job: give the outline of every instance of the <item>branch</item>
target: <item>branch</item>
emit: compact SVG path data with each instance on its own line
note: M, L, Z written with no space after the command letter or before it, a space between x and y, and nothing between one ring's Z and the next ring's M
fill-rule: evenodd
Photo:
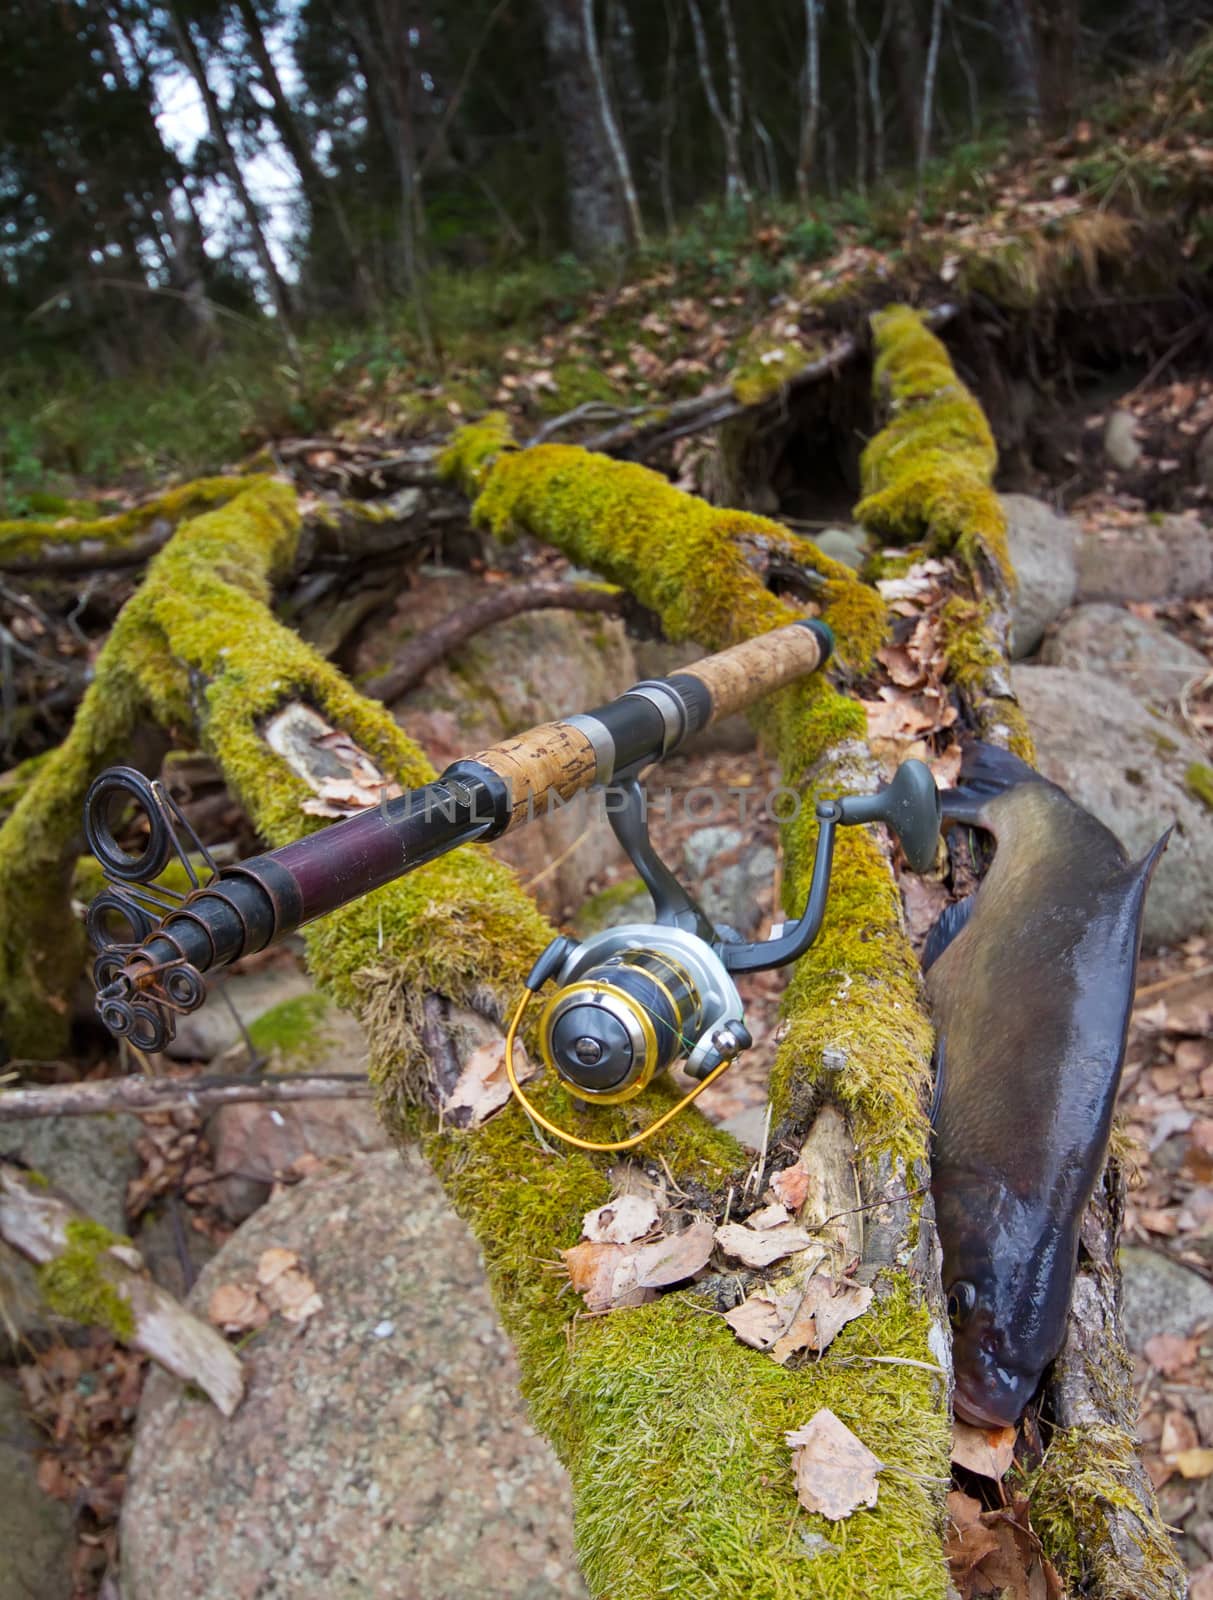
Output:
M288 1077L249 1078L214 1076L171 1078L126 1077L46 1087L0 1091L0 1123L54 1116L104 1115L117 1112L140 1113L182 1109L197 1110L241 1102L278 1103L327 1099L369 1098L372 1090L364 1074L301 1074Z
M534 582L496 589L474 603L441 619L432 629L405 645L390 670L364 684L365 693L388 704L400 699L435 666L474 635L498 623L525 612L548 609L619 614L623 606L620 593L600 588L580 587L564 582Z
M62 1199L35 1184L28 1173L9 1162L0 1162L0 1238L47 1271L39 1280L51 1308L78 1321L105 1323L122 1341L147 1354L173 1374L204 1389L225 1417L233 1415L244 1393L244 1376L238 1356L215 1329L199 1320L147 1276L142 1258L135 1249Z

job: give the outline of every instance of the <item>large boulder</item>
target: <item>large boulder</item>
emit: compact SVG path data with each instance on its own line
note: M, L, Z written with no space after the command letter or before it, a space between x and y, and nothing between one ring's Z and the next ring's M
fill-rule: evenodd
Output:
M220 1285L253 1281L263 1253L275 1246L295 1251L324 1302L301 1328L275 1316L244 1349L247 1395L231 1420L160 1369L150 1375L141 1404L122 1522L123 1600L307 1600L408 1595L411 1600L553 1600L585 1594L573 1559L568 1480L527 1419L512 1351L493 1310L476 1246L420 1158L387 1152L358 1157L278 1195L239 1230L203 1272L188 1302L202 1314Z
M615 697L639 678L623 623L607 615L537 610L483 630L435 669L394 708L399 720L439 767L543 722L590 709ZM574 803L494 844L493 850L515 867L524 883L537 878L533 892L544 910L557 916L580 902L585 884L617 859L618 846L601 816L591 823L587 807ZM393 647L426 632L440 619L484 596L484 581L464 572L431 569L429 581L403 595L394 616L359 645L357 672L370 676L387 669L393 658Z
M1213 1288L1199 1275L1156 1250L1134 1246L1121 1248L1120 1257L1122 1284L1121 1314L1126 1340L1131 1351L1141 1352L1149 1339L1162 1332L1185 1336L1213 1319Z
M166 1048L166 1054L177 1060L210 1062L243 1042L242 1026L248 1031L267 1013L313 991L312 984L302 968L287 959L254 971L220 975L214 982L209 1002L194 1012L177 1017L175 1035Z
M1181 732L1103 674L1058 667L1014 667L1012 684L1033 731L1040 770L1113 830L1133 857L1141 857L1169 825L1175 829L1156 872L1144 915L1146 945L1171 944L1213 926L1213 814L1189 788L1189 773L1203 764L1203 752Z
M1022 494L1007 494L1000 497L1007 518L1009 550L1018 581L1012 611L1011 652L1016 659L1035 651L1047 627L1071 605L1076 591L1078 526L1071 519L1060 516L1041 500Z
M45 1443L26 1416L19 1392L7 1381L0 1379L0 1600L68 1600L72 1594L71 1561L75 1540L71 1507L46 1495L36 1482L37 1458Z
M1174 703L1186 682L1209 671L1209 665L1204 656L1156 622L1109 604L1091 604L1077 607L1043 644L1040 657L1043 664L1100 673L1141 697L1160 704Z
M1114 525L1084 531L1078 546L1078 600L1083 601L1151 601L1205 594L1213 589L1213 529L1193 514L1177 514L1126 526Z

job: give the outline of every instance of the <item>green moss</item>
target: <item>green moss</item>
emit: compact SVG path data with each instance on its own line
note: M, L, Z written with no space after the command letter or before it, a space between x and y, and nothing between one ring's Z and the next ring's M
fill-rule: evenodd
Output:
M634 874L600 890L586 899L578 909L573 922L579 937L585 937L607 925L612 915L646 893L644 882Z
M794 613L763 586L754 572L755 561L773 558L824 576L825 618L835 630L841 660L860 669L868 664L885 633L884 610L879 598L847 569L772 520L754 514L713 507L672 487L664 477L646 467L612 461L574 446L548 445L507 452L508 438L497 426L484 432L487 422L459 432L442 461L442 471L475 495L474 520L506 541L525 531L534 534L625 587L661 617L666 636L675 641L693 637L707 648L721 648L791 620Z
M861 461L864 497L854 512L858 520L881 536L903 544L922 538L935 553L956 552L975 572L991 565L1009 585L1015 582L1007 546L1005 514L991 484L998 459L993 437L980 405L956 376L945 348L910 307L898 306L872 316L877 353L875 386L889 413L888 424L867 446Z
M0 824L10 814L48 758L49 752L45 752L24 760L0 775Z
M121 548L134 542L160 521L175 525L214 506L224 504L257 480L242 478L217 477L195 480L130 510L102 518L23 519L0 522L0 564L37 557L46 543L61 544L97 543L104 546Z
M120 1340L131 1341L135 1332L134 1314L130 1305L106 1270L105 1253L114 1245L129 1245L131 1240L116 1235L100 1223L87 1219L68 1221L65 1228L66 1242L61 1254L37 1269L37 1282L43 1298L50 1309L76 1322L104 1326Z
M456 483L470 495L474 495L487 476L499 455L517 448L512 438L508 418L502 412L491 412L479 421L458 429L450 444L438 459L437 468L442 479Z
M1185 786L1190 794L1204 805L1208 810L1213 811L1213 768L1203 763L1191 763L1185 771Z
M1135 1441L1127 1431L1113 1426L1085 1426L1054 1432L1042 1465L1027 1481L1033 1527L1074 1593L1107 1595L1114 1600L1164 1600L1176 1593L1181 1571L1177 1557L1153 1503L1143 1510L1143 1470L1137 1457ZM1107 1537L1107 1514L1110 1507L1122 1511L1120 1525L1130 1536L1119 1549Z
M249 1036L256 1051L267 1054L277 1049L285 1056L299 1057L314 1049L318 1032L330 1009L328 1001L319 994L304 994L284 1001L266 1011L248 1026Z
M541 390L538 408L542 416L557 416L589 402L602 402L606 404L619 404L624 394L599 368L584 360L578 361L570 360L556 363L551 370L554 389Z
M812 356L794 338L773 343L768 335L762 339L750 341L733 370L730 381L734 396L741 403L748 406L756 405L776 395L790 382L801 374L810 363Z

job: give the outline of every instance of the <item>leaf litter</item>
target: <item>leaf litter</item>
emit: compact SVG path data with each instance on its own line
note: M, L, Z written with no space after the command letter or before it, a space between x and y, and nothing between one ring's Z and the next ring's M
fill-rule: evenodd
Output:
M323 1308L324 1302L313 1281L303 1268L296 1252L280 1247L272 1247L262 1252L255 1270L255 1282L237 1281L219 1285L211 1296L206 1310L211 1322L230 1335L255 1331L265 1326L275 1313L288 1323L302 1325Z
M876 1506L878 1496L877 1474L885 1464L828 1408L822 1408L803 1426L784 1435L792 1451L792 1469L799 1503L806 1509L834 1521L843 1520L859 1508Z

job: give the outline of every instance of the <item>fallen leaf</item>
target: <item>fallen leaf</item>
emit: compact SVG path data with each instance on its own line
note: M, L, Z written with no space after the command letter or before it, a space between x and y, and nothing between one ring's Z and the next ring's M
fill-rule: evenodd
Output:
M1012 1464L1017 1431L1014 1426L998 1429L981 1429L955 1418L953 1425L953 1438L951 1461L983 1477L1000 1480Z
M562 1252L572 1286L584 1299L587 1309L593 1312L605 1311L621 1306L637 1306L655 1298L655 1291L638 1285L636 1278L636 1262L637 1246L587 1241Z
M641 1247L635 1255L636 1283L643 1288L658 1288L685 1281L706 1265L714 1247L714 1226L708 1219L697 1219L689 1227Z
M799 1502L806 1509L838 1522L858 1508L875 1506L878 1496L877 1474L884 1465L830 1409L822 1408L805 1426L784 1435L793 1452L792 1464Z
M651 1232L657 1227L659 1219L658 1207L651 1197L626 1194L586 1214L583 1220L582 1234L585 1239L600 1243L627 1244Z
M1199 1340L1171 1333L1162 1333L1153 1336L1145 1342L1144 1353L1150 1365L1166 1378L1174 1378L1195 1363L1199 1350Z
M809 1173L802 1163L797 1163L774 1174L770 1181L770 1188L781 1203L792 1213L798 1212L806 1197L809 1183Z
M724 1319L741 1341L755 1349L768 1350L786 1329L795 1313L799 1298L797 1290L780 1296L768 1289L760 1289L724 1315Z
M212 1323L228 1332L244 1332L264 1326L269 1321L270 1311L260 1298L255 1287L236 1283L230 1283L219 1286L213 1293L208 1304L208 1317Z
M764 1231L782 1226L792 1221L791 1214L786 1206L777 1202L765 1206L745 1219L745 1225L755 1231Z
M1213 1449L1198 1447L1179 1451L1171 1459L1184 1479L1204 1479L1213 1475Z
M284 1273L297 1266L299 1259L297 1253L281 1247L271 1247L263 1252L259 1259L256 1274L258 1283L263 1286L268 1286Z
M806 1231L796 1226L788 1225L765 1231L753 1230L742 1224L730 1223L716 1229L715 1241L727 1255L750 1267L762 1267L809 1247L814 1241Z
M1167 1412L1164 1418L1160 1447L1163 1457L1170 1462L1175 1462L1180 1454L1198 1449L1199 1441L1195 1427L1186 1412L1173 1408Z
M873 1301L873 1291L869 1287L852 1284L839 1284L827 1276L816 1276L810 1279L800 1304L788 1328L777 1340L771 1354L782 1366L793 1354L805 1349L819 1353L826 1350L842 1327L864 1313Z
M505 1040L501 1039L482 1045L470 1054L443 1108L445 1116L464 1109L469 1113L467 1127L478 1128L511 1099L511 1090L505 1068ZM537 1068L529 1059L521 1042L515 1041L515 1073L521 1083L536 1075Z

